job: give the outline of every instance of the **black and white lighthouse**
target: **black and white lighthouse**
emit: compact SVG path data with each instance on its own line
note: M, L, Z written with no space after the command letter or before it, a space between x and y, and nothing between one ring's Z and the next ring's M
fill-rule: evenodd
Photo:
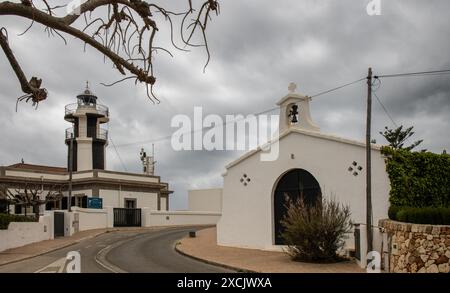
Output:
M97 103L97 96L92 93L87 85L85 90L77 96L77 103L66 105L65 110L65 120L72 123L72 127L66 129L65 136L65 141L68 148L68 170L70 166L70 143L73 138L72 159L73 164L72 171L80 171L98 169L105 170L105 149L108 143L108 131L101 125L109 122L109 109L105 106Z

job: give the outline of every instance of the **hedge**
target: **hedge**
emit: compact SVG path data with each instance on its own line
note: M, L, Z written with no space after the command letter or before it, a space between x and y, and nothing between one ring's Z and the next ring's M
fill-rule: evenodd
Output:
M440 207L441 208L429 207L418 208L416 207L402 207L390 206L388 213L389 218L393 220L404 222L422 224L446 225L450 225L450 208L446 208Z
M15 215L0 213L0 229L4 229L2 230L8 229L9 223L12 222L34 222L35 220L35 218L21 215Z
M397 215L398 211L402 208L400 207L394 206L390 206L388 210L388 215L389 219L396 220L397 220Z
M392 206L403 207L401 206L416 207L442 207L446 208L450 207L450 154L437 154L429 152L412 152L401 149L393 149L389 147L383 147L382 153L387 156L386 163L386 168L391 184L390 197L389 201Z

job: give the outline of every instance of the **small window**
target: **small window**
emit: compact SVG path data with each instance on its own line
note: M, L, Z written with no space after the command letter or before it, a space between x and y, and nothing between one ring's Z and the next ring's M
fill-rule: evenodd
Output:
M125 208L136 208L136 199L125 199Z
M77 194L74 196L75 200L74 206L76 206L82 208L87 208L87 196L83 194ZM73 203L73 200L72 201Z

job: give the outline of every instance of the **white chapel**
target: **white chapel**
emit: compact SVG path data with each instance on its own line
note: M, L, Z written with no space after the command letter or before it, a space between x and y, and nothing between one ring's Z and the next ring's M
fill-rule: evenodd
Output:
M279 157L272 161L261 160L261 154L265 151L260 148L249 152L227 165L223 178L222 201L222 215L217 225L217 240L219 245L270 250L280 250L284 243L280 236L281 227L280 220L285 212L284 197L287 193L292 199L302 194L308 200L314 200L320 197L333 198L339 202L350 206L352 223L364 225L366 220L365 143L323 133L313 121L310 110L310 97L297 93L295 84L289 84L289 93L279 100L277 104L280 108L279 125L279 134L275 139L279 144ZM380 147L372 144L372 187L373 223L377 224L379 219L387 218L389 190L390 186L385 167L384 157L380 152ZM356 247L353 235L349 235L346 245L347 249L352 250ZM374 233L374 247L380 242L379 235ZM365 235L361 235L361 239L365 239Z

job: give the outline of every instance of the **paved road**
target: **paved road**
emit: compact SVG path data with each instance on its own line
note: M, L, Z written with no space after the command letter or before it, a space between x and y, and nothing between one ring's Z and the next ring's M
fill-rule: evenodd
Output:
M79 251L81 256L81 272L94 273L129 272L187 272L191 273L200 272L231 272L230 270L206 264L178 254L173 248L176 241L186 236L189 231L202 229L197 227L181 227L179 228L165 228L150 230L125 230L106 233L62 249L26 260L0 267L0 272L58 272L63 270L66 256L69 251Z

